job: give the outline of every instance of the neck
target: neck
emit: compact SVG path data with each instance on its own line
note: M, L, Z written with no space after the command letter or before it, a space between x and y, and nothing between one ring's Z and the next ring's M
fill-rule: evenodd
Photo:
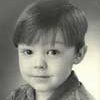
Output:
M46 100L52 95L53 91L36 91L36 100Z

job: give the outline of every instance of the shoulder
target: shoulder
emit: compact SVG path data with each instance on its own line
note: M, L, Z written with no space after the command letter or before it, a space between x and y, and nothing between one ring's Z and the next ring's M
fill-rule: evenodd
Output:
M25 99L25 100L31 100L30 98L34 98L33 93L34 92L34 89L29 85L28 84L22 85L20 87L12 91L9 96L7 98L6 100L24 100ZM33 100L33 99L32 100Z
M81 83L77 90L76 89L75 93L77 100L95 100L93 97L86 89L83 85L82 83Z
M71 94L65 95L64 99L65 98L64 100L95 100L92 96L85 88L81 83L80 86L79 86L74 90L71 92L69 93Z

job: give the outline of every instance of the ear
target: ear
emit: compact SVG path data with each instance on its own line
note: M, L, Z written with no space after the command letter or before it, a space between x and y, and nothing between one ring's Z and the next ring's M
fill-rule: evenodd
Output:
M74 59L73 64L78 64L83 60L84 56L85 55L87 50L87 46L85 44L79 51L77 54L76 53Z

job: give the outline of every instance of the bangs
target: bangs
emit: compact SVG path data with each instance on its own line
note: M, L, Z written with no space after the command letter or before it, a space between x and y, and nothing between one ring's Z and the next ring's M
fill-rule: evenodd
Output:
M28 45L32 44L36 44L36 43L40 42L45 45L45 44L49 44L53 46L55 45L56 38L57 32L59 30L51 29L47 30L49 29L45 30L47 29L39 29L36 31L37 32L33 34L35 35L31 34L34 36L30 37L30 39L28 39L26 38L27 43L26 44L28 43ZM29 41L30 40L32 41Z
M27 22L21 22L21 24L17 25L18 30L17 28L16 31L14 38L15 37L14 39L15 43L14 41L16 48L18 45L19 44L24 44L28 45L35 44L41 40L42 43L45 44L49 42L52 46L53 45L55 44L56 36L56 35L58 31L58 29L51 28L51 29L46 28L42 29L40 29L35 26L33 26L31 22L27 24L25 23Z
M84 41L85 35L87 31L88 25L87 20L83 11L82 11L78 8L71 4L65 2L59 3L61 2L55 2L54 4L53 0L50 0L50 1L52 4L46 6L47 2L42 1L40 2L44 2L42 4L38 2L36 5L32 5L27 8L21 15L18 20L15 29L15 33L13 39L14 45L17 47L19 43L24 43L28 45L33 44L41 40L42 40L43 43L46 43L51 42L52 45L54 45L56 40L56 36L58 32L60 32L66 46L69 47L74 46L77 48L81 47L84 45Z
M82 36L82 32L81 32L84 28L80 30L76 28L78 28L79 27L75 27L77 22L71 20L74 18L68 19L62 18L62 19L58 24L56 27L47 27L41 28L36 25L34 25L30 19L26 20L22 22L22 21L18 24L15 32L13 40L14 40L14 43L17 48L18 44L23 44L23 43L27 45L35 44L36 43L40 41L41 38L43 44L45 44L49 42L51 45L55 45L56 37L57 33L60 32L66 46L69 47L73 46L80 45L79 42L81 41L82 44L82 39L84 43L84 36ZM64 20L66 20L66 23L64 23ZM70 15L69 18L71 17ZM80 27L82 24L79 26Z

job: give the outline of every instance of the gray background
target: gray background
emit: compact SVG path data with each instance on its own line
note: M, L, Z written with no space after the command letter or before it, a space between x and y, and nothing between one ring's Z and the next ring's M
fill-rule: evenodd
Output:
M26 6L26 5L30 4L33 0L0 0L0 100L4 100L4 99L8 94L10 91L18 86L19 86L20 82L23 82L21 78L18 66L18 62L17 49L13 47L12 39L13 31L16 20L18 17L18 16L23 10ZM89 23L89 31L87 36L88 38L87 42L91 41L95 41L94 44L91 44L98 50L100 50L100 43L99 45L100 39L100 5L100 0L71 0L73 3L77 5L81 8L86 12ZM100 53L97 54L100 55Z

